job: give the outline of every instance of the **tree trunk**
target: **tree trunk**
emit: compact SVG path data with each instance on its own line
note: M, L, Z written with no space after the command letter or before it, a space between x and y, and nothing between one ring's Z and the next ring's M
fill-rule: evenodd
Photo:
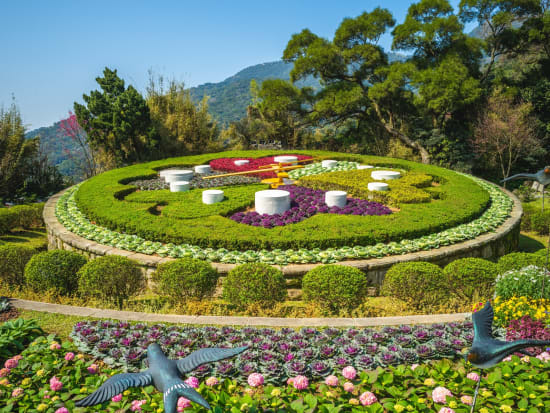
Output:
M420 144L418 142L414 141L404 134L392 128L385 124L384 125L385 129L393 136L400 140L401 142L419 152L423 164L430 164L431 160L431 157L427 150Z

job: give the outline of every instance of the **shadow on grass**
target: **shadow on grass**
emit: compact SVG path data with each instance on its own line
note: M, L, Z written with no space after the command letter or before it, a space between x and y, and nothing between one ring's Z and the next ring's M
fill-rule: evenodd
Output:
M521 233L519 240L519 245L518 249L522 252L526 252L530 253L535 252L546 247L542 240L547 237L536 236L536 237L532 234Z

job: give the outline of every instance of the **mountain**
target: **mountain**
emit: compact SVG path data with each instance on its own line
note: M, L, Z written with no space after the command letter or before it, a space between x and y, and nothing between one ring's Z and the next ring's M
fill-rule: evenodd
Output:
M276 61L274 62L264 63L248 67L240 71L234 75L218 83L208 83L191 88L188 88L193 99L198 102L205 96L209 96L208 104L210 112L215 119L223 125L233 121L237 121L246 115L246 107L251 103L250 86L251 80L256 80L259 86L265 79L280 79L289 80L293 64L282 61ZM297 82L297 86L301 87L308 86L316 88L319 87L318 81L311 76L303 81ZM407 56L397 53L390 52L388 55L390 61L402 61L406 60Z

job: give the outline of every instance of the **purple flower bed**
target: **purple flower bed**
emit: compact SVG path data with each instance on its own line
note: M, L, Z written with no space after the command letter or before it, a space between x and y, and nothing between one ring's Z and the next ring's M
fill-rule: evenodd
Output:
M318 330L311 328L303 328L299 332L286 327L280 330L248 328L237 329L229 327L189 327L169 326L160 324L152 326L113 321L88 321L76 323L70 336L81 351L94 355L110 365L122 367L132 372L145 367L145 350L150 343L158 342L170 358L181 358L200 348L209 347L233 347L247 345L251 348L234 359L199 367L193 374L198 377L218 376L236 378L244 383L250 373L261 372L271 384L284 384L289 377L301 375L314 379L325 377L349 365L361 370L371 370L379 366L406 364L435 359L456 357L463 348L470 346L473 339L472 322L439 324L428 326L411 326L387 327L380 330L368 329L333 329Z
M353 198L348 198L346 206L342 208L336 206L332 207L328 207L325 203L325 191L290 185L285 185L278 188L289 192L291 201L291 209L281 214L277 214L271 215L254 212L240 212L233 214L230 218L235 221L241 223L254 226L261 226L265 228L271 228L300 222L318 213L326 213L346 215L359 215L363 216L372 215L386 215L391 214L391 210L387 207L379 203L370 201Z

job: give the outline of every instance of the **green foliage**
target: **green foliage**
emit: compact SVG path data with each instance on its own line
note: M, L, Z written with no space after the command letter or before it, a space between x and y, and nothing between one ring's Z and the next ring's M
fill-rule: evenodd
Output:
M61 295L70 295L76 291L78 284L78 278L77 274L81 267L86 264L86 258L76 252L60 250L52 250L54 251L42 252L33 256L29 261L25 267L24 276L26 284L35 291L55 290Z
M450 293L445 282L445 277L441 268L434 264L427 262L409 262L395 264L386 272L381 289L381 294L398 298L410 304L415 308L438 306L442 300L448 297Z
M527 297L531 299L545 299L550 300L550 288L546 288L550 280L546 270L541 266L528 265L530 266L525 266L520 269L513 269L504 273L499 274L496 280L495 290L495 294L503 300L507 300L513 297ZM543 284L546 287L543 289Z
M284 301L287 295L285 279L281 271L269 265L262 263L248 263L236 267L230 271L224 280L223 285L223 298L231 303L241 307L256 303L264 307L268 307L272 306L278 302Z
M5 245L0 245L0 280L1 282L13 287L18 287L23 285L25 280L24 275L25 267L31 257L38 252L33 248L21 245L13 244L7 244Z
M195 299L199 300L212 295L215 289L219 275L215 269L207 262L190 258L183 258L177 260L161 264L153 274L152 278L155 283L157 292L162 295L169 296L174 303L185 299Z
M102 77L95 78L103 91L91 91L89 95L83 95L85 106L75 102L74 107L78 122L86 132L88 137L88 144L95 150L101 150L114 156L115 164L120 165L142 160L157 150L158 144L155 131L151 124L150 113L145 100L132 85L125 87L125 82L117 76L117 70L112 70L105 68Z
M94 297L107 302L112 301L116 303L120 309L124 302L131 296L141 291L145 285L145 281L144 276L137 262L121 256L113 255L96 258L85 264L78 272L78 290L81 295Z
M0 324L0 361L5 360L23 351L28 345L32 341L39 336L44 335L44 331L39 326L35 320L26 320L19 318L12 321L8 321Z
M19 217L17 213L11 208L2 208L0 211L0 235L7 233L18 226L19 221Z
M181 221L164 215L164 210L168 215L171 209L165 206L160 215L149 212L155 209L157 202L127 202L124 197L147 197L151 194L131 194L135 190L124 183L140 177L155 175L156 171L172 166L185 166L203 164L218 157L257 157L273 155L275 151L242 151L173 158L110 171L92 178L83 183L76 194L77 206L92 220L110 229L137 235L152 241L242 250L251 249L325 248L338 246L371 245L426 235L464 223L478 217L485 209L489 201L489 194L473 181L448 170L434 166L384 158L363 156L357 159L372 165L405 169L411 178L420 172L428 176L435 176L440 182L441 196L432 202L415 204L401 204L399 212L386 216L346 216L330 214L318 214L297 224L269 229L244 225L220 216L185 218L185 226ZM342 154L317 151L293 151L298 153L342 159ZM186 203L171 211L184 218L188 207L190 211L196 210ZM168 195L191 199L194 195L190 193ZM224 202L212 208L225 208ZM326 228L319 234L318 227ZM225 190L228 195L231 190L228 186Z
M546 210L547 211L537 211L531 214L528 218L526 215L524 219L531 221L530 222L530 229L542 235L546 235L549 234L550 228L550 211Z
M446 266L443 271L446 287L452 295L455 295L461 299L471 301L475 297L486 300L492 297L495 282L498 272L498 268L496 264L490 261L479 258L464 258L455 260Z
M219 130L208 111L208 106L206 96L197 106L193 101L188 90L184 90L184 85L173 80L169 81L165 90L164 79L161 75L156 81L151 72L146 101L150 111L152 122L160 137L159 149L161 157L198 153L212 152L220 146L217 141Z
M358 269L353 267L338 265L322 265L311 270L303 276L302 283L303 296L306 301L313 301L320 304L324 307L328 308L333 312L337 312L341 309L351 309L357 307L364 299L368 282L364 273Z
M23 187L30 164L38 152L39 139L25 139L25 131L19 111L15 104L12 104L7 112L3 107L0 107L0 199L11 199Z
M498 268L499 274L512 270L518 270L527 266L532 265L544 267L545 263L545 258L539 255L535 254L519 252L513 252L515 253L508 254L501 257L498 262Z

